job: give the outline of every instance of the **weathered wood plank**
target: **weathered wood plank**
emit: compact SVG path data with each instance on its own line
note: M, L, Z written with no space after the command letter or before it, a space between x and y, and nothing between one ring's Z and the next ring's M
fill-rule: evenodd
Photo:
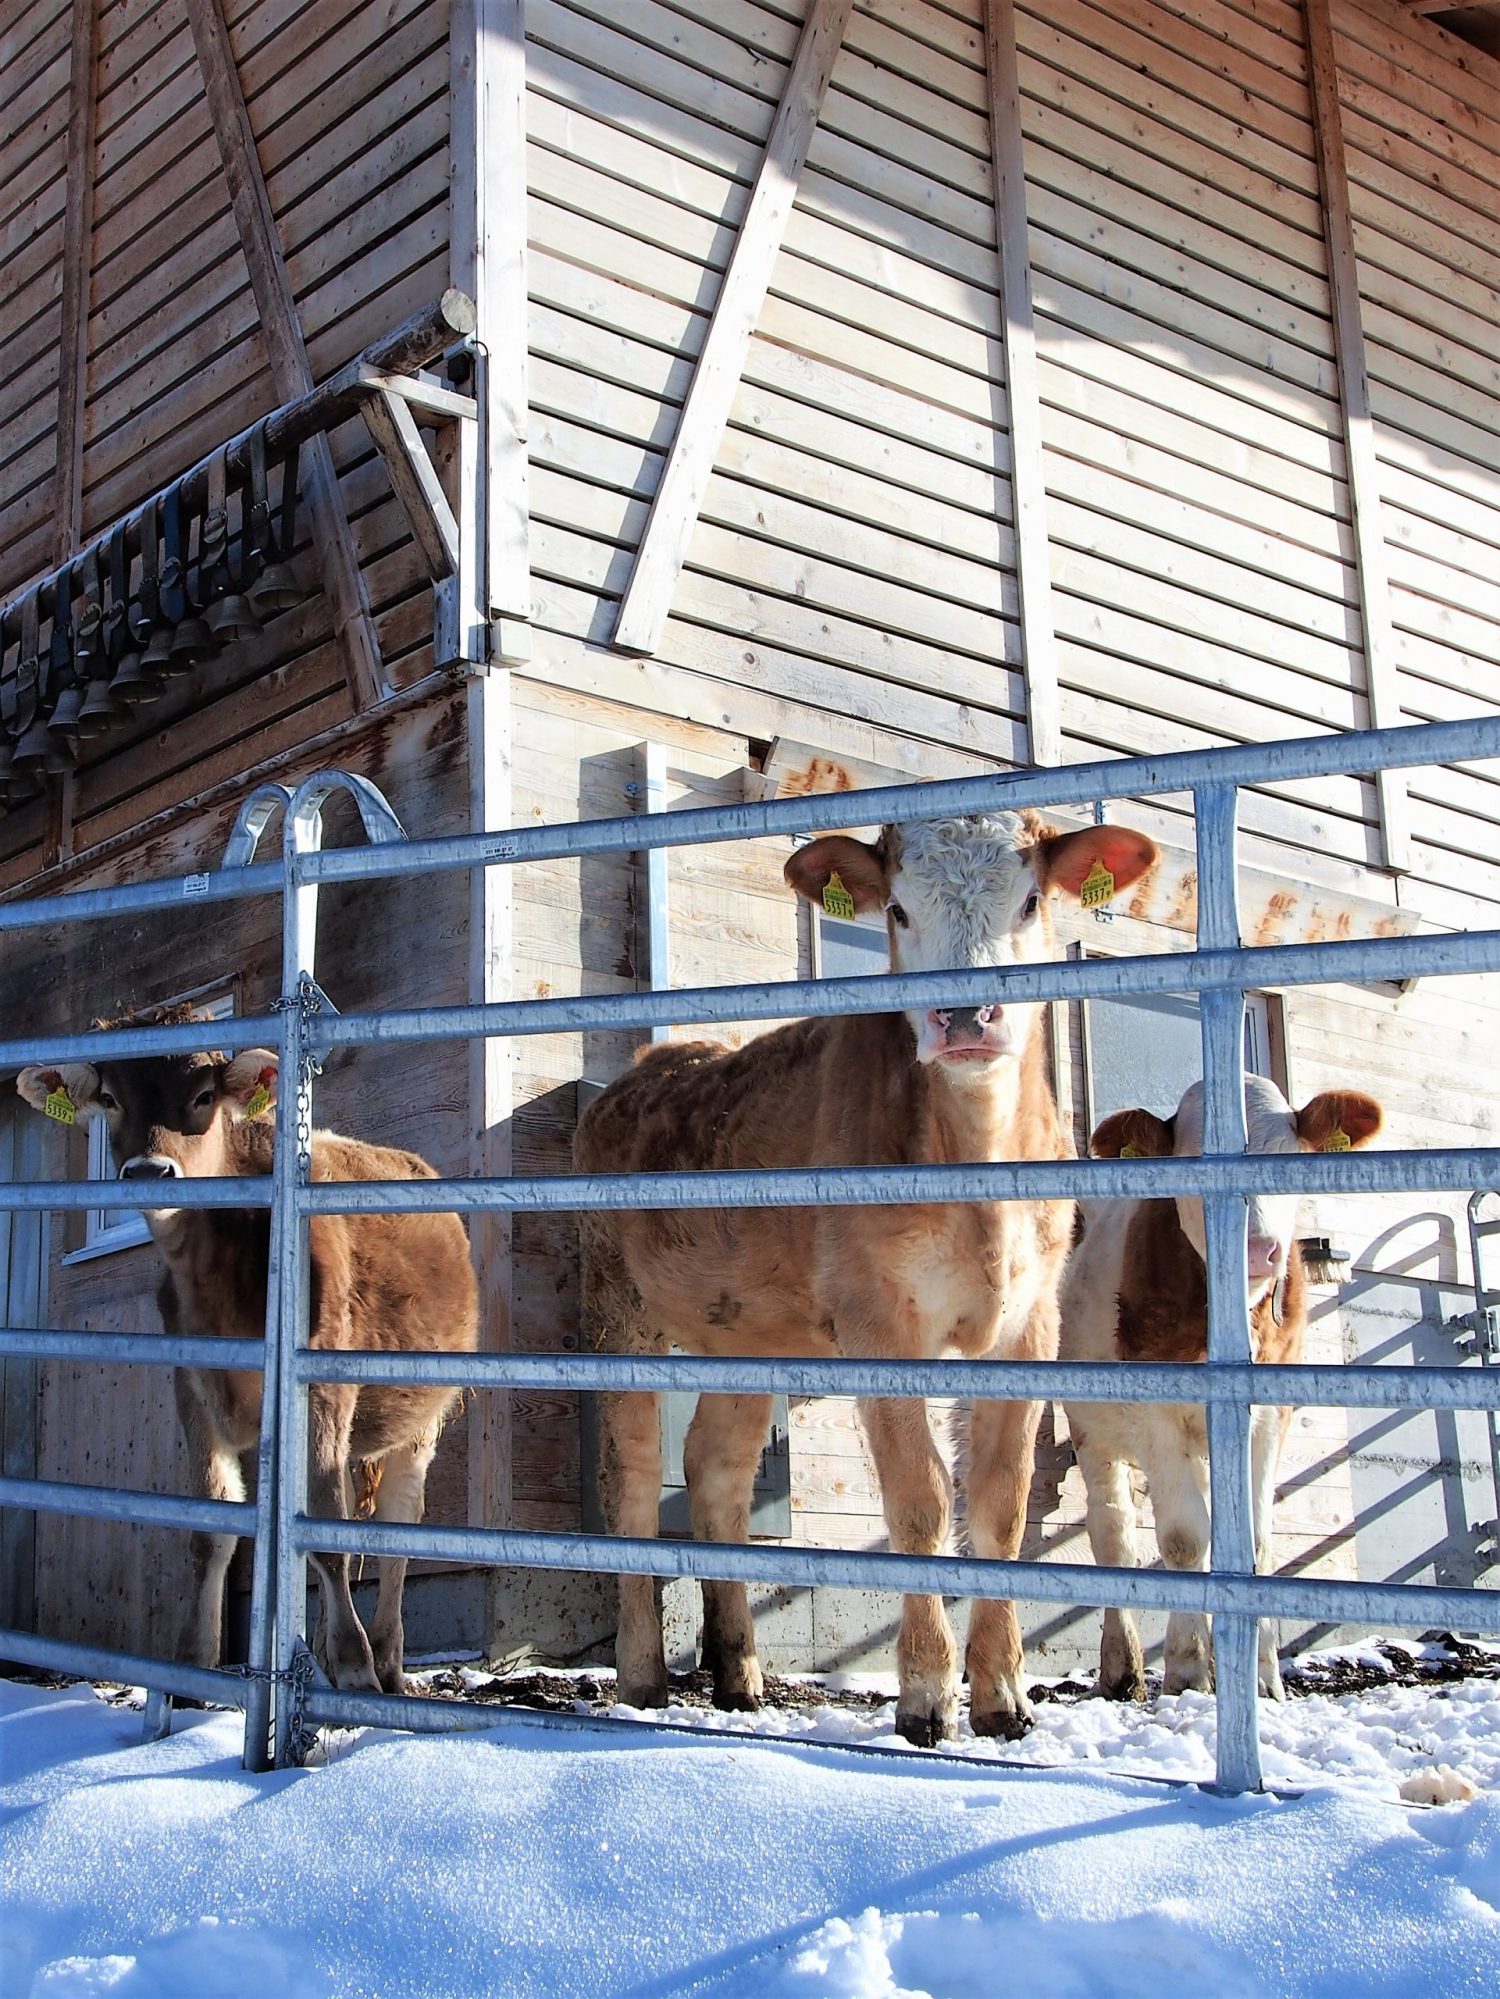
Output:
M1026 175L1022 141L1014 0L989 0L985 12L985 47L1000 282L1000 302L1011 451L1012 516L1015 526L1015 555L1031 763L1048 766L1060 762L1062 753L1049 553L1049 530L1028 235Z
M620 650L648 654L656 651L722 431L771 277L807 151L853 0L813 0L767 143L766 154L729 263L684 405L678 434L657 488L636 561L620 605L613 641Z
M218 0L186 0L188 16L220 147L279 399L288 401L312 389L313 378L246 107ZM304 492L317 529L319 553L356 707L369 706L387 692L376 637L326 441L318 438L305 449Z
M98 34L97 0L74 0L71 17L68 154L68 199L64 229L57 413L54 559L60 564L82 544L83 416L87 374L88 291L93 252L92 234Z

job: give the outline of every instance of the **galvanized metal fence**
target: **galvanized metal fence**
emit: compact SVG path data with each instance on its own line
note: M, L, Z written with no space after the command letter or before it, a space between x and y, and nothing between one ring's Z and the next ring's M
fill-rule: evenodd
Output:
M1242 1067L1243 996L1248 989L1490 972L1500 969L1500 930L1242 949L1236 894L1237 790L1244 785L1500 757L1500 717L861 792L857 811L865 823L1191 792L1195 804L1199 905L1196 949L1178 954L1005 968L339 1014L315 980L316 903L321 885L843 828L852 814L847 794L408 841L373 787L337 771L248 800L223 868L199 875L0 906L0 933L250 895L283 897L283 992L271 1015L216 1023L214 1041L234 1049L274 1042L281 1058L276 1167L270 1179L122 1184L112 1206L270 1207L271 1263L265 1343L17 1328L3 1334L8 1355L264 1370L257 1502L240 1505L0 1478L0 1504L255 1537L248 1666L217 1672L2 1630L0 1657L245 1706L247 1766L293 1759L307 1726L339 1722L441 1729L490 1726L494 1713L413 1697L352 1693L311 1685L303 1628L308 1551L406 1555L472 1563L1206 1611L1215 1615L1218 1784L1231 1792L1259 1786L1255 1624L1261 1615L1500 1632L1500 1591L1255 1576L1249 1454L1251 1407L1268 1404L1496 1410L1500 1370L1252 1365L1246 1304L1245 1196L1254 1192L1472 1191L1500 1180L1500 1148L1245 1157ZM311 1381L489 1386L1200 1402L1207 1404L1212 1465L1212 1567L1204 1573L1048 1564L314 1519L307 1511L307 1386ZM306 1346L309 1218L350 1212L709 1208L1202 1194L1209 1246L1209 1358L1206 1366L946 1361L704 1359L675 1356L313 1354ZM316 1065L332 1049L448 1039L733 1022L994 1001L1012 1002L1176 991L1200 995L1205 1089L1204 1154L1191 1158L309 1184L308 1162ZM191 1025L0 1041L0 1066L192 1051L203 1032ZM0 1189L12 1209L59 1210L98 1206L98 1186L31 1183ZM353 794L371 845L322 852L321 813L335 790ZM278 808L286 815L282 861L256 862L255 845Z

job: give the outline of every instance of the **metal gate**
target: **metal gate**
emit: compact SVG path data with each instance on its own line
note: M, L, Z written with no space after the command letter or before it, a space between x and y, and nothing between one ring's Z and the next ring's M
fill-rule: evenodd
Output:
M263 1370L266 1387L256 1503L228 1504L0 1477L0 1504L255 1536L249 1666L215 1672L0 1630L0 1655L35 1665L144 1683L154 1694L179 1693L244 1705L246 1766L294 1760L305 1728L327 1722L442 1729L493 1726L493 1712L415 1698L316 1687L303 1631L308 1550L434 1558L469 1563L1203 1611L1215 1615L1218 1785L1232 1792L1259 1786L1255 1622L1260 1615L1500 1632L1500 1591L1255 1576L1250 1502L1249 1421L1253 1404L1491 1411L1500 1406L1500 1371L1442 1367L1252 1366L1246 1305L1244 1198L1252 1192L1459 1191L1496 1185L1500 1148L1244 1156L1242 1021L1246 989L1468 974L1500 969L1500 930L1244 949L1236 900L1237 791L1241 785L1500 757L1500 717L860 792L859 818L890 821L1191 792L1195 807L1199 908L1195 949L1163 956L1066 961L992 971L893 975L341 1015L316 982L315 933L319 885L844 828L852 811L847 793L414 842L366 782L335 771L248 799L223 867L210 873L0 906L0 932L257 894L283 897L283 991L271 1015L216 1024L216 1043L280 1047L276 1167L271 1179L121 1184L118 1206L270 1207L271 1262L265 1343L10 1329L5 1355ZM1195 1573L346 1521L307 1517L306 1388L310 1381L813 1394L1207 1402L1212 1465L1212 1568ZM314 1354L306 1347L308 1218L328 1213L822 1205L1202 1194L1209 1248L1209 1358L1206 1366L961 1361L745 1360L672 1356ZM1205 1093L1204 1154L1191 1158L309 1184L308 1162L316 1065L329 1050L430 1040L731 1022L986 1002L999 977L1007 1002L1191 992L1199 995ZM0 1043L0 1066L194 1051L203 1031L189 1023ZM321 852L321 811L336 789L354 794L370 845ZM3 1204L23 1212L97 1205L97 1187L31 1183L5 1188ZM278 809L286 818L281 862L256 862L256 844Z

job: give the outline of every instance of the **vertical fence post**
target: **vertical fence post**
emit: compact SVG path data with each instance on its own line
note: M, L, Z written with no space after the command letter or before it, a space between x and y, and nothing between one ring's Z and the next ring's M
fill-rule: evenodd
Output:
M287 818L283 922L280 1072L268 1273L267 1328L267 1384L262 1413L262 1450L275 1486L274 1659L279 1675L290 1675L306 1618L307 1560L294 1541L294 1523L307 1506L307 1395L296 1374L295 1356L306 1335L308 1268L306 1222L298 1213L298 1191L310 1178L313 1068L306 1051L307 987L314 977L318 889L300 878L301 854L320 845L323 793L308 800L300 791ZM283 1768L292 1758L290 1680L280 1676L274 1716L276 1765Z
M1257 1622L1252 1616L1220 1613L1213 1620L1217 1722L1217 1779L1219 1788L1234 1793L1261 1788L1256 1700ZM1213 1403L1208 1408L1212 1510L1212 1566L1215 1571L1254 1572L1254 1548L1250 1462L1250 1408L1248 1402ZM1204 1196L1208 1274L1208 1363L1248 1361L1251 1356L1247 1299L1246 1204L1240 1195ZM1216 991L1202 994L1201 1021L1204 1087L1204 1154L1242 1154L1246 1148L1243 1049L1244 992ZM1236 868L1237 794L1233 787L1212 786L1194 792L1198 871L1198 949L1238 949L1241 943Z

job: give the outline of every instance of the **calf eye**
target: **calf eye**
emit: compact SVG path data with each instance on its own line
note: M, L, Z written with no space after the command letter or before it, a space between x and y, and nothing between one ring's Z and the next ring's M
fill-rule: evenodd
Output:
M886 906L890 915L897 926L904 929L909 927L909 919L903 907L898 902L891 900Z
M1041 897L1039 892L1033 891L1027 898L1021 913L1022 921L1028 920L1036 915L1040 907Z
M97 1092L97 1102L104 1110L109 1111L118 1107L117 1100L107 1091L102 1089Z
M200 1092L193 1101L193 1109L204 1109L211 1105L217 1092L214 1088L209 1088Z

